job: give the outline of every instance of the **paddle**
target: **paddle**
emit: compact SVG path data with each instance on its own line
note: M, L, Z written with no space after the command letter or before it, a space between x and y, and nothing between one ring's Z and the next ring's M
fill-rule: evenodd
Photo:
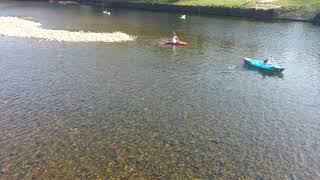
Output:
M276 66L279 67L275 61L273 57L271 57L271 59Z
M176 36L177 36L175 32L173 30L173 34Z

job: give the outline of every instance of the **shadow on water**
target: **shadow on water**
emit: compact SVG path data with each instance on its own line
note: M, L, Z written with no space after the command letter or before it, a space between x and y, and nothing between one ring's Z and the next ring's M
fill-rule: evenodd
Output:
M274 77L283 78L284 76L282 72L274 72L266 70L260 69L244 64L243 67L243 69L255 72L261 75L263 78L268 77Z

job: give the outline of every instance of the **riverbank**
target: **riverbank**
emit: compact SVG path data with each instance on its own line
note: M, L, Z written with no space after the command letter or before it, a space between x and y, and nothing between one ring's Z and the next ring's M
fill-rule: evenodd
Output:
M320 22L319 16L320 10L320 1L319 3L312 0L307 0L305 4L299 3L295 0L245 0L223 1L193 1L195 0L187 1L144 1L138 0L120 1L98 0L77 0L78 3L103 8L121 8L138 9L155 11L174 12L195 14L202 15L231 16L238 17L242 17L277 20L292 20L297 21Z

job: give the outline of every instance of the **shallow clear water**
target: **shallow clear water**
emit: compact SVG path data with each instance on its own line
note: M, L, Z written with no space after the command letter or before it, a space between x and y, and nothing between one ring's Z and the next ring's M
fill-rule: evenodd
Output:
M124 43L62 43L0 36L0 177L37 178L101 178L192 179L196 178L207 179L320 179L320 173L320 27L298 22L261 22L232 18L188 16L184 22L179 19L180 14L173 14L111 9L112 16L105 16L99 11L83 6L62 6L45 3L19 2L4 2L0 2L0 16L23 16L41 22L45 28L102 32L120 31L137 36L136 41ZM270 75L243 66L242 56L262 58L272 55L286 69L282 75ZM185 47L175 47L160 45L161 41L171 35L174 29L181 39L187 41L192 45Z

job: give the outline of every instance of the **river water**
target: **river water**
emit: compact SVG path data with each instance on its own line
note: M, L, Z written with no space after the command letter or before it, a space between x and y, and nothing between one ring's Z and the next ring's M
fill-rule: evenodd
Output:
M43 27L50 29L78 30L100 32L121 31L137 37L136 41L117 43L66 43L0 36L0 178L58 178L110 179L115 178L146 179L320 179L320 27L308 23L294 22L265 22L234 18L189 16L183 21L179 19L180 14L159 13L142 11L111 9L111 16L104 15L99 11L86 6L64 6L46 3L2 1L0 5L0 16L21 16L42 23ZM286 69L281 75L271 75L243 66L243 56L258 58L272 56ZM162 40L172 35L174 30L181 39L191 43L186 47L173 47L160 44Z

